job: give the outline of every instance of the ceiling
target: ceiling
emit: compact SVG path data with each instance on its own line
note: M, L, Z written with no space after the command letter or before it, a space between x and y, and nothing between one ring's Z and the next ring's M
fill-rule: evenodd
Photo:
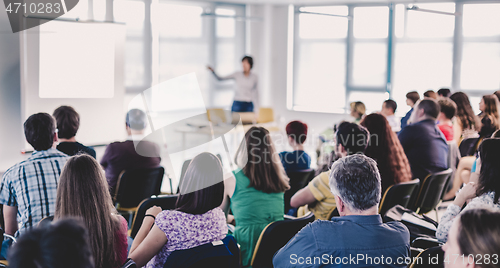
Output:
M439 2L455 2L451 0L207 0L205 1L214 2L241 3L242 4L262 4L285 5L294 4L298 5L302 5L306 4L310 5L327 4L357 4L362 3L366 4L373 3L418 3Z

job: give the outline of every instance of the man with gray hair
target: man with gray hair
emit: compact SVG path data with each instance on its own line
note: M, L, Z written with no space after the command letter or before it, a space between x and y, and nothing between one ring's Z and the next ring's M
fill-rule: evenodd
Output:
M335 198L340 217L335 217L330 221L318 220L309 224L305 227L281 249L274 256L273 263L275 267L294 267L304 265L308 267L333 266L362 267L372 266L395 267L405 267L409 264L410 248L410 235L408 229L400 222L383 223L381 217L378 213L378 208L381 197L381 181L376 162L372 159L361 154L356 154L339 159L332 164L329 185Z
M144 132L147 125L147 118L144 111L137 109L131 109L126 116L125 128L128 136L126 141L122 142L114 142L108 145L100 162L105 171L105 173L111 194L114 195L115 189L118 179L119 174L123 171L141 168L153 168L159 166L161 159L160 157L148 157L138 154L134 145L134 140L141 140L144 136ZM152 155L159 155L159 147L157 144L147 141L142 141L141 144L142 150L153 152Z

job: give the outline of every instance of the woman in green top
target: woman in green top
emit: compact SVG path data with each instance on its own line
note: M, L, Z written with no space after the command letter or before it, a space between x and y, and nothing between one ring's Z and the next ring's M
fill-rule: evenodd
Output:
M224 200L221 207L226 213L230 207L235 219L235 230L234 235L238 243L241 247L241 257L243 266L246 267L250 266L253 253L256 243L263 229L270 223L284 219L284 192L289 188L288 177L287 177L278 155L271 140L268 130L261 127L252 127L246 134L237 152L235 161L239 168L233 172L234 176L225 180L225 189Z

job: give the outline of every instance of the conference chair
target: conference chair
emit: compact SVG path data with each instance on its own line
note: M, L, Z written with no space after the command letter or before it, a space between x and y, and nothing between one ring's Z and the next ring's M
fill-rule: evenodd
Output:
M171 253L167 259L163 267L168 268L181 268L216 267L239 268L240 260L240 251L235 239L232 235L228 235L222 240L204 244L193 248L182 250L178 250Z
M161 195L159 196L153 196L146 199L142 201L139 205L134 217L130 230L130 237L135 238L135 237L141 226L145 216L147 210L154 206L158 206L162 208L162 210L167 210L174 209L178 196L179 195Z
M429 212L433 210L436 212L436 218L438 218L436 207L442 199L445 188L452 171L451 169L447 169L447 170L432 174L429 174L423 181L420 188L417 196L415 205L413 207L415 212L420 214L424 214Z
M227 122L227 119L225 111L221 108L211 108L207 109L207 116L209 121L214 123L218 123Z
M274 120L274 112L272 108L259 108L257 119L257 123L261 124L264 123L273 122Z
M131 259L130 258L126 260L125 264L120 267L121 268L137 268L137 266L135 262Z
M419 185L420 181L419 179L414 179L414 180L397 184L391 185L385 192L379 206L379 214L383 215L391 208L396 205L400 205L407 208L412 194L415 188Z
M328 215L328 220L330 220L334 217L339 217L340 215L337 208L335 207L336 208L332 209Z
M290 189L288 190L284 193L285 209L285 215L289 211L291 207L290 204L291 197L298 191L306 186L307 186L308 183L314 176L315 171L312 169L307 169L303 170L300 170L291 172L287 172L287 175L290 180Z
M120 174L116 188L116 192L114 198L114 202L118 212L127 213L129 217L129 227L131 224L134 213L137 211L138 204L143 200L154 195L159 195L164 174L164 168L160 166L156 168L144 168L124 171Z
M459 149L461 157L474 155L475 151L476 151L479 144L480 144L481 140L480 138L469 138L462 140L459 145Z
M295 236L301 229L309 223L315 220L313 213L309 211L309 213L300 218L273 222L266 226L262 232L256 244L252 258L251 265L254 268L273 267L272 260L275 253L281 248L287 244L289 240Z
M436 238L426 237L416 237L411 243L411 247L423 249L426 249L434 247L442 246L445 243L439 242Z
M54 216L49 216L45 217L41 220L40 221L37 226L40 227L44 227L50 225L54 219Z
M444 253L440 246L439 247L435 247L426 249L421 252L414 258L412 258L412 262L410 266L408 267L412 268L425 267L429 267L444 268Z

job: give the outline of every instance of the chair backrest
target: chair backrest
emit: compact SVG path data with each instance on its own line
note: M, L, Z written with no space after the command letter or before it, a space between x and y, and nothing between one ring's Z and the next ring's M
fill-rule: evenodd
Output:
M259 108L257 120L257 123L264 123L273 122L274 120L274 112L272 108Z
M287 244L289 240L295 236L301 229L309 223L315 220L313 213L310 212L303 217L292 220L288 220L278 221L271 223L262 231L255 247L252 259L251 266L255 268L262 267L273 267L272 263L272 259L275 253L281 248Z
M340 216L338 209L336 207L329 212L327 220L331 220L333 217L337 217Z
M123 208L130 208L137 207L141 201L154 195L159 195L164 174L164 168L160 166L156 168L144 168L124 171L119 178L117 185L116 194L114 200L117 203Z
M120 267L121 268L136 268L137 266L135 262L131 259L130 258L126 260L125 264Z
M207 110L207 116L209 121L212 122L227 122L227 119L225 111L221 108L210 108L208 109Z
M45 217L41 220L40 221L37 226L40 227L44 227L51 224L54 219L54 216L49 216Z
M479 138L469 138L462 140L459 145L459 149L461 157L473 155L477 146L478 142L479 142Z
M240 254L238 246L233 236L227 235L223 240L205 244L193 248L182 250L178 250L171 253L167 259L164 265L165 268L182 268L186 267L190 268L207 267L216 267L239 268L239 256Z
M285 213L287 213L290 208L290 201L292 196L299 190L305 187L308 183L314 176L314 172L316 172L312 169L305 169L307 170L302 170L290 172L287 172L287 175L290 180L290 189L288 190L284 193L285 209Z
M177 199L178 195L162 195L148 198L144 200L140 203L136 212L131 226L131 230L130 237L134 238L139 230L142 223L147 210L148 209L154 206L160 206L163 210L167 210L174 209Z
M440 246L439 247L435 247L426 249L421 252L414 258L412 258L412 264L408 267L413 268L423 267L427 268L429 267L444 268L444 264L445 262L444 257L444 253ZM457 261L462 261L458 259L457 259Z
M434 210L441 200L444 191L448 180L451 175L452 171L451 169L447 169L447 170L432 174L428 175L423 181L420 188L414 207L416 212L422 214L426 213L430 211Z
M379 214L384 215L386 211L396 205L400 205L407 208L412 194L415 188L419 185L420 181L419 179L414 179L414 180L393 185L388 188L385 192L380 203L379 208Z

